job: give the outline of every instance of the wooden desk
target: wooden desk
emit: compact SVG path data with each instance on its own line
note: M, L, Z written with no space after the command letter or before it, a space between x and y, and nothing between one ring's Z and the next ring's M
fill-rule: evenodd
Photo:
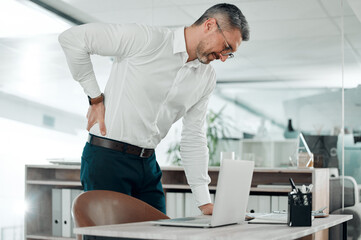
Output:
M329 205L329 169L325 168L306 169L288 168L255 168L254 170L251 187L251 195L271 195L286 196L291 190L289 183L289 179L291 176L297 185L301 185L303 184L308 185L312 183L314 186L312 193L312 210L316 210ZM187 183L186 177L182 167L162 167L163 174L162 181L165 193L172 191L191 191ZM219 167L210 167L208 172L212 182L209 185L209 189L212 191L216 190L217 181L218 179ZM329 240L327 229L303 240ZM276 187L270 188L258 187L262 185L274 184L272 183L285 184L290 188L278 188ZM329 213L327 208L324 213Z
M47 165L26 165L25 196L30 210L26 212L25 221L25 239L30 240L57 239L62 239L64 238L52 236L52 194L52 189L70 188L75 189L82 189L80 181L80 166L47 164ZM312 183L314 186L312 196L312 209L315 210L325 206L329 206L329 174L328 169L288 169L284 168L276 169L269 169L255 168L252 181L251 194L256 195L271 195L286 196L291 189L264 188L257 187L260 185L276 183L289 185L288 177L292 177L297 184L308 184ZM162 167L163 174L162 181L165 193L172 191L181 192L191 192L182 167ZM210 184L210 190L215 192L218 177L219 167L209 167L209 174L212 180ZM314 240L328 240L328 230L316 234Z
M326 218L318 218L314 220L311 227L288 227L287 225L265 224L251 224L233 225L216 228L197 228L175 227L159 226L146 222L124 224L77 228L74 229L75 233L90 236L104 236L119 239L125 238L138 239L160 239L165 240L174 239L197 240L201 240L220 239L225 240L229 239L274 240L287 240L300 238L337 225L342 224L345 231L347 226L346 222L352 218L352 215L331 215ZM348 238L344 233L344 240ZM89 239L97 239L92 237Z

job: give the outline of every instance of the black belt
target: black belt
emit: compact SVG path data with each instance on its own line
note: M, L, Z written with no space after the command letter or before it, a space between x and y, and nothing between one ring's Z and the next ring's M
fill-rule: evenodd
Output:
M142 158L148 158L153 155L154 151L154 149L149 149L143 148L126 143L114 140L104 138L89 134L88 141L89 144L106 148L121 152L130 154L138 156Z

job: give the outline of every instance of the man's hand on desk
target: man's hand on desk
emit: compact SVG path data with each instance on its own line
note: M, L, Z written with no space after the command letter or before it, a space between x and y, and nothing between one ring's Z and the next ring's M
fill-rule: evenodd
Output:
M210 203L203 205L198 208L201 210L202 214L207 215L212 215L213 211L213 206L215 206L211 203Z

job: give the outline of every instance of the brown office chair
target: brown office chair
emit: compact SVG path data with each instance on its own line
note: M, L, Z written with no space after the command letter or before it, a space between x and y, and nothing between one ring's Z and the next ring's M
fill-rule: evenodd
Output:
M76 227L85 227L92 226L116 224L136 222L164 219L168 219L170 218L160 211L146 203L140 200L128 195L116 192L104 190L93 190L81 194L73 201L72 214L74 221ZM77 235L78 240L82 239L82 235Z

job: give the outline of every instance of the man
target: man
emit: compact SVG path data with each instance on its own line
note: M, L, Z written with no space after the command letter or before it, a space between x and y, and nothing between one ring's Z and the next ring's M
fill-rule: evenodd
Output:
M216 79L214 69L208 64L215 59L225 61L236 52L241 42L249 39L248 23L239 9L232 4L217 4L206 11L192 26L172 31L167 29L134 24L88 24L74 27L59 35L59 41L64 50L70 70L75 80L79 82L88 96L90 105L87 116L88 120L87 129L90 133L88 141L84 147L81 166L81 181L85 191L99 189L123 192L145 201L165 213L165 203L163 190L161 184L161 171L156 161L154 149L165 136L174 122L183 117L183 125L181 145L181 156L186 175L197 204L204 214L212 214L213 208L210 198L208 187L210 180L207 172L208 164L208 152L206 135L204 125L209 97L215 87ZM103 95L97 84L89 54L112 56L114 60L110 76Z

